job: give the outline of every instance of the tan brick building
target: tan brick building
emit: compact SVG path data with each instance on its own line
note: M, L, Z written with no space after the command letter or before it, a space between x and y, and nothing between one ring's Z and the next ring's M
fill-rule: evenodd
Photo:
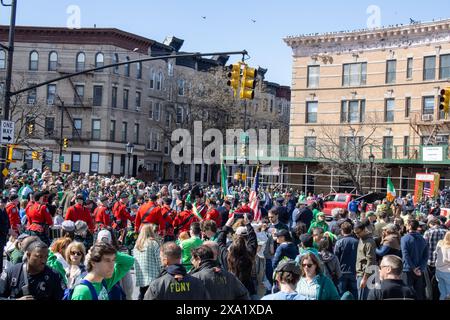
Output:
M415 172L432 171L439 172L442 178L448 176L448 142L450 131L450 123L439 109L439 95L442 88L450 85L450 20L351 32L337 32L315 35L292 36L284 39L293 51L292 90L289 148L289 173L304 173L307 165L312 173L316 165L321 162L317 150L330 142L330 134L343 149L350 139L358 141L370 135L373 141L370 148L362 150L366 160L372 151L376 162L386 167L386 173L374 181L377 188L385 187L385 174L392 176L396 188L404 193L413 189ZM311 177L291 176L291 180L306 188L304 183L320 185L315 191L330 191L330 181L321 176ZM429 161L428 150L422 151L424 145L442 145L442 161ZM331 188L346 185L345 177L340 177Z

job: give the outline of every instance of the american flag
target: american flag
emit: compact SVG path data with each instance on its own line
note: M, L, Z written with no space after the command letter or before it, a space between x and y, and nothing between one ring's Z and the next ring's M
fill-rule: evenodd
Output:
M424 182L424 185L423 190L424 196L426 196L430 197L431 195L431 183L429 182Z
M249 196L249 199L250 207L253 211L254 221L260 221L261 219L261 212L258 206L259 199L258 198L259 178L259 165L256 169L256 172L251 192Z

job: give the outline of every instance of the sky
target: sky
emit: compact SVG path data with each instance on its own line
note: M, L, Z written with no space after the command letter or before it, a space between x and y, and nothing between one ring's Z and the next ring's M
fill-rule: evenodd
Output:
M62 27L66 27L73 16L66 11L73 5L80 7L80 27L91 27L95 25L99 28L113 27L161 42L168 36L175 36L184 40L184 44L181 50L187 52L215 52L248 50L250 58L247 62L250 66L269 69L264 80L290 86L292 74L292 50L284 43L283 38L292 35L359 29L366 28L369 20L383 26L409 23L411 18L417 21L430 21L434 19L446 18L443 8L448 8L448 0L409 1L401 0L355 0L339 1L323 0L318 3L314 1L286 0L218 0L129 0L125 1L115 0L18 0L17 25ZM0 24L9 24L10 8L0 7ZM230 56L229 63L240 60L241 56ZM367 12L370 6L376 6L380 10ZM12 0L4 0L5 4Z

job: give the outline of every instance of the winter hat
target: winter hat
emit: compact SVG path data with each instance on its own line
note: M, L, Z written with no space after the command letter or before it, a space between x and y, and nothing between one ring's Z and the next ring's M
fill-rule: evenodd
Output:
M235 233L237 234L235 235L242 236L246 236L248 235L247 228L243 226L241 226L237 228Z
M100 241L111 244L112 240L112 238L111 234L108 230L104 229L98 233L97 240L97 242L101 242Z
M75 224L74 222L70 220L67 220L62 223L62 228L64 231L71 232L75 231Z
M87 223L85 221L79 220L75 222L75 233L78 235L82 235L87 231L88 227Z

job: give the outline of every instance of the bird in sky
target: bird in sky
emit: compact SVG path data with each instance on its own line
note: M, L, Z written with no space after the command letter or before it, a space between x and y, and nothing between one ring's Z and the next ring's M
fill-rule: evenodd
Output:
M257 20L251 19L251 20L254 24L256 21Z
M202 16L203 19L206 19L206 16Z

